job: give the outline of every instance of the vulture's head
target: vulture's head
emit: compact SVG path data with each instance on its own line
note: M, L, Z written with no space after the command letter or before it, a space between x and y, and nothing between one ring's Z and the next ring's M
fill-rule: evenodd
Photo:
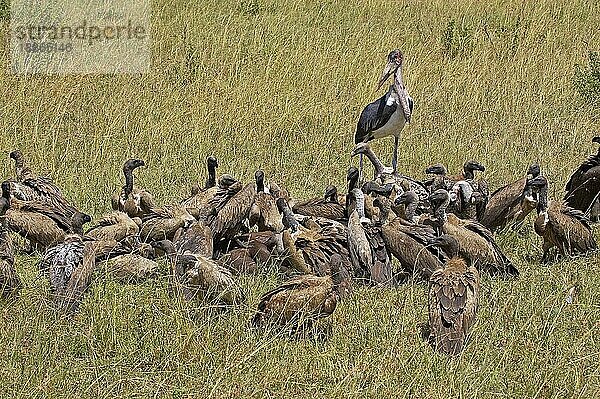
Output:
M425 171L426 174L437 175L443 176L447 174L447 170L443 164L439 163L433 165L428 167Z

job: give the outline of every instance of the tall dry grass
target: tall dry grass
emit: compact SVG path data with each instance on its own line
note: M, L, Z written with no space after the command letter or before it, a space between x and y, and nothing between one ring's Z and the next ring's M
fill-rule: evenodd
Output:
M405 82L416 103L413 120L402 138L399 165L404 172L419 178L427 165L442 161L454 172L470 157L486 165L485 177L493 187L520 177L531 162L538 161L551 180L553 197L559 198L568 175L593 148L589 140L600 131L599 111L584 104L572 84L576 64L585 64L588 51L600 48L600 3L592 0L540 1L346 1L208 0L200 3L176 1L153 3L153 73L141 76L16 76L0 72L0 153L21 148L38 174L51 176L81 208L99 216L109 208L109 195L122 184L120 170L123 160L134 155L147 161L137 180L163 203L182 199L192 182L204 176L204 158L211 153L220 158L220 170L248 180L258 167L299 197L318 195L329 182L343 187L356 122L363 106L381 94L373 91L387 52L397 46L405 52ZM600 276L597 256L540 267L540 242L531 230L526 235L506 234L498 239L523 274L518 280L484 279L480 314L464 357L454 362L433 353L420 337L420 324L426 321L425 286L410 284L391 291L360 289L322 326L324 339L298 340L250 332L246 326L260 293L277 284L274 273L241 280L249 295L249 305L220 316L168 297L163 280L123 287L100 275L75 322L60 318L46 305L47 284L36 276L35 259L18 258L18 268L28 285L18 302L2 305L0 373L1 397L356 397L478 397L530 398L600 397L599 365ZM582 292L573 306L564 303L565 290L578 283ZM374 143L375 150L389 163L392 141ZM13 175L7 157L0 167L1 176Z

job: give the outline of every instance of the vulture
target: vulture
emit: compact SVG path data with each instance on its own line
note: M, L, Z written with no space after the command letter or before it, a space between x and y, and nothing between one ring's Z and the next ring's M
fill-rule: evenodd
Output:
M11 237L8 230L4 228L4 227L0 219L0 296L2 299L6 299L18 296L19 291L22 287L22 283L17 273L14 263L14 255ZM0 218L4 208L2 204L5 198L0 198Z
M380 196L387 198L395 197L399 189L402 193L402 188L393 184L389 183L383 186L374 181L366 181L363 185L361 189L364 194L364 209L365 217L374 221L379 221L381 216L379 208L374 205L376 198Z
M451 256L445 263L443 268L436 270L429 279L429 295L428 306L430 335L429 339L436 350L447 355L456 356L462 352L470 329L475 321L478 304L478 300L480 285L480 278L477 270L472 264L468 266L466 261L459 256L459 245L456 239L447 235L442 235L436 239L436 243Z
M347 192L350 193L353 189L358 188L359 174L359 170L353 166L348 169L346 178L347 182ZM338 203L344 206L344 211L346 208L346 194L338 194Z
M72 234L65 237L64 241L46 251L38 266L40 271L48 277L51 287L52 297L57 306L68 313L72 313L77 311L85 293L91 283L96 263L95 258L96 254L95 241L86 241L79 235Z
M388 220L391 205L389 200L379 197L376 201L376 205L381 209L382 221L381 233L386 247L393 256L399 260L402 271L396 278L401 279L411 276L415 276L423 277L427 279L438 269L443 267L444 254L439 252L429 245L429 242L436 237L436 231L430 226L416 224L401 217L396 217L392 220Z
M428 190L431 193L439 189L450 190L454 183L447 175L447 169L442 163L438 163L428 167L425 171L426 175L431 175L431 177L423 182L423 184Z
M567 205L572 208L581 211L594 222L600 221L600 147L598 153L588 157L571 176L566 185L566 193L564 199ZM600 145L600 137L594 137L592 142Z
M151 208L145 215L140 230L139 235L141 240L148 243L165 239L172 240L179 229L191 226L197 220L184 207L178 204L167 205L162 208Z
M592 233L589 223L589 219L584 215L582 211L574 209L563 203L552 200L548 201L548 182L546 178L540 175L532 180L530 183L533 189L539 196L537 210L538 215L534 223L534 228L536 233L544 239L542 262L548 262L551 248L556 247L558 251L562 256L569 255L584 254L590 251L597 249L597 244Z
M59 213L63 215L68 231L72 231L78 234L82 234L82 221L85 220L89 221L90 217L76 209L63 195L60 189L49 178L36 176L28 167L24 166L24 159L22 154L18 149L10 153L10 157L15 160L16 170L16 181L10 181L11 189L11 194L16 200L39 203L54 209Z
M414 223L418 221L419 217L415 214L418 208L419 203L419 199L416 193L412 191L406 191L399 195L395 198L394 203L396 207L403 206L403 209L395 208L391 209L394 213L398 215L403 219L410 223Z
M512 183L499 188L492 193L486 207L483 217L480 222L492 232L500 231L510 224L513 229L518 229L527 215L537 207L537 199L532 195L529 182L534 178L540 175L540 167L536 164L532 164L528 169L526 176Z
M213 156L209 156L207 159L207 165L208 177L202 188L199 183L194 184L191 189L191 196L181 202L181 204L187 208L195 217L199 217L203 209L207 207L208 203L216 194L220 187L217 187L216 174L216 170L218 167L218 160ZM226 179L231 176L227 175Z
M262 171L258 171L256 182L256 195L248 216L249 227L257 226L259 231L271 231L279 233L283 231L284 228L281 215L276 203L276 198L265 189L264 180L264 174Z
M478 162L474 160L468 160L463 165L463 171L459 174L449 177L449 180L454 183L463 180L468 180L470 181L475 180L475 172L478 171L485 172L485 167Z
M1 212L4 222L4 227L27 239L35 246L43 248L49 247L63 240L68 233L77 233L77 231L82 230L82 225L90 221L90 216L81 213L77 215L75 222L71 220L59 210L55 208L49 203L36 201L22 201L11 197L11 187L10 182L6 181L1 184L2 192ZM73 226L75 225L79 226L76 230Z
M155 249L159 249L165 253L171 264L174 281L176 290L181 293L186 300L198 299L202 299L210 303L220 306L226 306L238 304L245 302L245 297L241 289L235 281L230 271L204 256L195 254L177 254L175 247L169 240L161 240L151 244Z
M331 275L319 277L310 274L298 276L287 281L278 287L264 294L259 301L257 312L252 319L252 326L259 328L270 326L289 326L296 330L311 324L315 320L329 316L334 312L340 297L344 295L343 286L349 282L349 275L342 265L342 258L336 254L331 257L330 264Z
M341 256L343 267L347 270L352 270L349 257L346 226L338 222L321 218L304 218L301 225L285 200L281 198L277 200L278 207L283 215L283 221L286 228L282 234L283 247L287 255L284 261L284 265L288 265L300 273L311 274L322 276L331 274L330 266L332 255L337 254Z
M448 178L454 183L449 191L453 199L456 215L462 218L475 220L479 221L483 218L489 197L489 191L487 182L482 179L475 179L475 171L485 171L485 167L478 162L473 160L469 160L463 164L463 173Z
M147 244L141 244L136 248L127 253L120 254L106 261L105 265L107 274L108 273L118 281L122 283L135 283L144 281L148 279L154 278L159 275L159 266L153 259L154 251L151 245Z
M202 197L202 201L198 201L192 206L184 204L188 210L196 208L198 214L196 218L204 223L208 226L213 222L219 212L232 197L242 190L243 187L241 183L229 174L224 174L219 179L217 188L215 194L211 196L206 196Z
M96 222L96 225L87 230L85 236L97 240L109 240L120 241L127 237L138 235L142 221L138 218L130 218L125 212L115 211L104 216Z
M240 242L240 248L235 248L219 259L218 263L226 267L236 274L251 274L258 271L258 265L263 265L270 261L272 254L276 252L284 252L281 234L277 234L271 231L263 231L261 232L252 232L242 236L236 237L236 240Z
M134 186L134 182L133 171L137 168L145 165L144 160L134 159L128 159L123 166L123 171L125 178L125 183L120 192L112 196L112 206L113 210L124 212L132 218L138 217L142 218L149 213L155 208L153 196L146 190Z
M381 225L376 225L364 216L364 193L359 189L354 189L349 195L348 212L349 216L348 221L347 238L350 257L354 270L354 275L362 280L377 284L391 284L393 280L391 261L384 240L382 233Z
M212 221L209 226L213 234L213 242L216 248L222 239L230 240L242 230L244 229L243 223L249 216L255 201L257 193L257 186L264 186L264 172L260 170L255 172L255 178L256 182L249 183L240 190L229 199L227 201L218 212Z
M423 221L436 228L438 235L445 234L452 236L457 240L461 253L464 254L468 261L476 264L479 270L484 270L494 275L498 274L514 276L518 276L519 272L512 263L502 252L496 243L491 232L482 225L474 221L468 220L461 220L453 214L447 214L446 209L450 201L449 193L446 190L440 189L432 193L429 199L433 212L433 217Z
M328 185L325 190L324 198L317 198L295 203L292 208L293 212L297 214L308 216L322 217L333 220L340 221L345 221L345 208L339 202L337 188L332 185Z
M195 221L187 228L181 228L175 235L173 243L178 253L183 254L188 253L201 255L209 258L213 256L213 241L211 229L201 221Z

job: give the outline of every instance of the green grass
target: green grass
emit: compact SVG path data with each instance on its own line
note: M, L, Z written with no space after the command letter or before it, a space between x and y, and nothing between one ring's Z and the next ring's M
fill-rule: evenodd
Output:
M220 158L220 170L248 181L259 167L299 198L318 195L329 182L343 187L355 125L363 106L381 94L373 92L388 50L399 46L405 53L405 82L417 105L402 142L399 165L405 173L419 177L427 165L442 161L454 172L467 158L479 159L486 167L485 177L493 188L522 176L530 162L540 162L551 183L551 196L559 198L570 172L593 150L590 139L600 131L600 118L574 88L575 65L587 65L588 53L600 49L600 3L594 0L469 2L417 1L308 2L293 0L173 2L153 3L153 73L142 76L20 77L0 72L0 151L6 155L0 171L5 178L14 174L7 153L20 147L37 173L51 176L81 208L98 216L110 208L110 195L122 185L121 165L131 155L144 159L148 167L138 172L140 185L152 191L160 204L181 200L195 180L204 179L204 158L211 153ZM16 264L27 285L17 302L3 304L0 322L0 391L3 397L219 397L297 397L528 398L600 397L600 255L540 266L541 242L530 228L526 235L505 234L497 239L523 274L516 281L484 278L478 319L463 357L452 361L434 353L420 337L420 325L427 321L426 288L421 284L407 284L395 289L360 289L319 326L324 338L299 340L252 332L247 325L261 293L278 284L274 273L240 280L249 297L247 305L222 315L168 297L165 280L127 287L99 275L75 320L63 319L49 307L47 283L36 275L35 259L19 257ZM574 305L565 304L566 291L577 282L582 290ZM376 151L389 163L392 140L373 144ZM0 38L7 39L5 21ZM8 58L3 47L0 59Z

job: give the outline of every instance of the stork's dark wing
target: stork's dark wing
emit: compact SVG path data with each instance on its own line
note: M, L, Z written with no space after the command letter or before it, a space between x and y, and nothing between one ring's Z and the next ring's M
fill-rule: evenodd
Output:
M392 105L387 105L390 94L389 90L387 94L369 104L363 109L358 122L355 137L355 144L369 141L373 139L372 132L384 126L397 108L397 104L393 101Z

